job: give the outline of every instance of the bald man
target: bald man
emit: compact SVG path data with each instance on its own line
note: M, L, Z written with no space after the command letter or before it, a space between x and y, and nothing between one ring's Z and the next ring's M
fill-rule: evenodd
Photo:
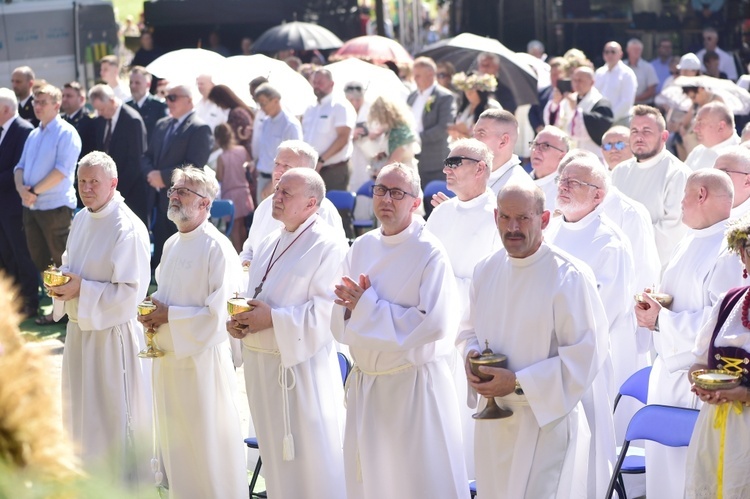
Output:
M727 174L733 185L734 189L734 201L730 218L734 220L741 218L750 211L750 149L739 146L735 146L727 149L715 160L714 168Z
M607 130L602 138L601 148L604 161L611 172L614 168L619 164L633 157L633 154L629 146L630 130L624 126L617 125Z
M630 108L634 105L638 85L637 78L633 70L622 62L623 51L619 43L611 41L604 45L603 56L606 64L596 70L596 87L611 104L615 124L628 125Z
M691 384L686 374L694 359L692 352L697 334L724 292L741 285L742 265L737 257L728 253L724 234L733 204L733 186L727 174L714 169L704 169L692 173L688 178L682 203L682 220L690 229L677 246L663 274L659 290L674 297L671 308L664 308L646 294L644 303L636 305L635 310L639 325L653 331L654 346L657 354L649 380L648 403L691 408L699 408L700 402L690 390ZM686 458L686 448L671 448L646 441L647 497L682 497L684 493Z
M536 185L541 188L545 195L545 210L554 211L556 203L557 191L557 185L555 181L557 174L557 169L561 161L570 148L570 138L564 131L554 126L546 125L537 135L531 143L531 155L530 159L532 168L531 177Z
M685 164L693 170L705 168L712 168L718 156L725 150L740 143L740 139L735 130L734 115L723 102L711 102L701 107L696 116L693 128L700 144L694 148L685 160Z

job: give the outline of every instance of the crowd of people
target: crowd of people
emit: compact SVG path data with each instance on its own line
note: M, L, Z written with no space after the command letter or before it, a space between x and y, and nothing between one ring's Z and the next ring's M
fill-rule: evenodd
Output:
M4 194L0 264L17 284L21 314L43 325L67 321L62 375L63 423L84 470L111 486L145 497L156 487L168 488L170 497L248 497L243 430L234 403L236 368L243 365L248 399L269 497L469 497L469 479L482 497L604 497L635 401L612 408L619 386L640 369L651 364L647 403L701 409L695 436L687 450L646 443L647 497L748 497L750 485L741 460L748 450L750 295L744 285L750 253L750 134L738 129L742 114L708 75L738 79L718 47L716 30L704 30L705 52L673 58L670 40L661 40L653 64L643 60L641 41L607 42L599 69L578 49L548 60L536 41L528 45L549 77L535 105L509 109L499 81L504 67L498 54L478 53L472 68L457 74L451 64L419 56L402 78L409 97L368 93L367 81L337 81L326 67L303 67L317 101L299 117L286 108L282 92L263 77L247 82L255 105L247 104L213 74L202 74L193 82L164 82L163 98L151 94L152 76L143 65L129 67L125 84L116 57L101 59L101 82L86 91L77 81L56 88L24 66L12 71L12 89L0 88L0 186ZM364 183L375 228L352 241L327 191L359 192ZM689 373L700 368L729 370L741 377L740 387L710 392L693 384ZM69 281L45 288L53 299L52 315L39 314L38 277L52 263ZM228 238L211 223L211 204L218 198L233 201L236 219ZM487 348L507 356L507 367L480 367L484 382L469 366ZM514 414L502 420L472 420L473 411L486 407L488 397ZM164 356L140 360L144 329L155 330L153 344ZM227 301L244 296L248 309L228 317ZM345 386L341 382L339 352L354 362ZM136 314L152 283L152 314ZM445 182L445 191L425 199L425 187L431 182ZM658 291L673 298L669 306L651 296Z

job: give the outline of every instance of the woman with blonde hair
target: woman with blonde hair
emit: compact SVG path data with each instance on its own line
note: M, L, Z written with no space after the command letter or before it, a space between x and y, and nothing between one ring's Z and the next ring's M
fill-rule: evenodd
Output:
M415 128L411 111L406 105L384 96L379 96L371 105L368 117L371 131L370 136L374 140L382 134L386 134L387 140L386 150L377 157L377 163L383 165L398 162L417 168L416 154L420 152L420 148L418 136L415 132ZM377 171L373 171L373 176L377 175Z

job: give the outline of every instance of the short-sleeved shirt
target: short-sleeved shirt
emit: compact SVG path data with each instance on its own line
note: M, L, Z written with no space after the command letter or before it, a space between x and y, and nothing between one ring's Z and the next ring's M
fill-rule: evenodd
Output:
M275 158L277 149L280 143L286 140L302 139L302 129L299 120L284 109L273 117L267 116L262 120L255 131L259 139L257 143L257 153L258 155L257 166L258 171L269 174L273 171Z
M648 62L641 58L635 65L631 65L628 62L628 66L632 69L636 76L637 84L636 96L641 94L649 87L653 85L659 85L659 79L654 68L651 63ZM642 102L636 102L636 104L648 104L653 103L654 99L653 96L646 101Z
M41 181L55 168L64 175L63 180L49 190L38 194L35 204L30 208L36 210L50 210L64 206L74 209L77 203L75 193L74 179L76 164L82 147L80 136L74 127L63 120L61 116L57 116L44 127L40 126L31 132L24 146L21 158L14 171L23 169L23 184L32 187Z
M353 130L356 123L356 111L343 95L336 95L332 93L323 98L318 104L307 109L303 117L302 125L304 141L311 145L319 154L323 153L333 144L337 136L336 127L348 127ZM351 157L353 150L351 135L345 147L332 156L326 159L326 164L333 164L345 161Z

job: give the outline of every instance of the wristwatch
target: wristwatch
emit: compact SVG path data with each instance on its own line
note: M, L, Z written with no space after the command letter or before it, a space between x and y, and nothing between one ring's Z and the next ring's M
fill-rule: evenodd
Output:
M515 380L515 384L514 393L518 395L524 395L524 391L517 377Z

